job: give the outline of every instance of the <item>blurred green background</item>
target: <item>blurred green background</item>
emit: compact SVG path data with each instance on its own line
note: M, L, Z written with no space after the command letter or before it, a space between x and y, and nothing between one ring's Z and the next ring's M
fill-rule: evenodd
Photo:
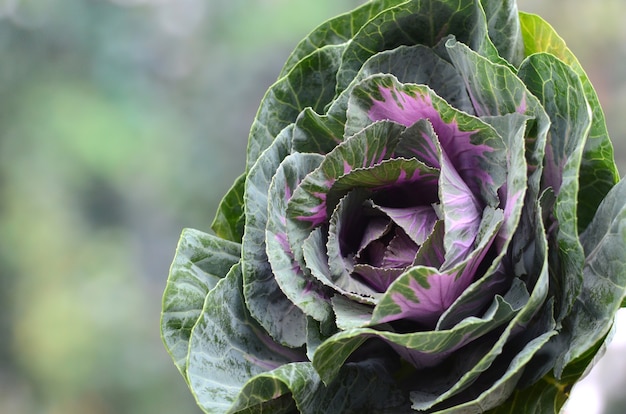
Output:
M247 133L262 95L275 78L291 49L307 32L327 18L359 5L357 0L0 0L0 414L200 413L159 338L160 301L176 242L183 226L208 230L220 198L243 168ZM552 0L519 0L520 9L540 13L556 27L586 68L604 106L622 172L626 171L626 43L626 3L622 0ZM590 387L600 388L605 413L624 412L601 375ZM622 349L619 341L611 349Z

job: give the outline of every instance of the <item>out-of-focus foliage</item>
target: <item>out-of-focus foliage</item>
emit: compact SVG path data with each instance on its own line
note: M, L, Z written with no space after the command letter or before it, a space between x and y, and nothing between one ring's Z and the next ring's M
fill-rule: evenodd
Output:
M209 228L218 200L243 167L247 133L263 92L271 84L293 45L320 21L363 2L353 0L39 0L0 0L0 283L0 413L198 413L181 377L173 369L159 339L158 318L162 291L173 249L182 227ZM622 174L626 169L626 124L621 113L626 106L626 29L621 25L626 8L622 0L585 1L581 0L519 0L520 10L541 12L567 41L588 72L602 100Z

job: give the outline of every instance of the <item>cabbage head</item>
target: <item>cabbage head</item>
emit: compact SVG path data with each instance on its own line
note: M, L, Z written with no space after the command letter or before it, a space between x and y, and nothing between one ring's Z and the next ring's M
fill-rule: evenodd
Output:
M161 327L164 343L200 406L206 413L558 413L573 385L590 367L609 339L615 315L624 300L626 281L626 184L620 183L601 107L589 79L562 39L539 16L518 12L515 0L373 0L314 29L293 51L274 84L267 90L250 130L245 171L220 203L210 234L192 229L183 230L164 295Z

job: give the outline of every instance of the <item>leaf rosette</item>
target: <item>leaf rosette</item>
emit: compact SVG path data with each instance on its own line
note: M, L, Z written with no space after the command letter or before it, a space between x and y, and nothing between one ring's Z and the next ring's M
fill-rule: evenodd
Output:
M213 225L214 235L186 229L180 240L163 301L162 330L165 344L203 410L208 413L347 413L351 412L400 413L559 412L571 387L590 366L607 339L626 284L626 189L619 179L598 98L578 62L552 28L539 17L518 12L514 1L463 0L375 1L322 24L295 48L276 82L265 95L250 131L246 170L222 201Z

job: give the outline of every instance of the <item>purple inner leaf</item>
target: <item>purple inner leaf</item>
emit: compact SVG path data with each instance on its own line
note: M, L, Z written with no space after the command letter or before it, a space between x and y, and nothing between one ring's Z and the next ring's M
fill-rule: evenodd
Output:
M378 88L383 101L373 100L372 105L368 113L369 118L373 121L386 120L392 120L408 127L422 119L430 119L436 132L445 132L438 130L437 126L442 122L440 116L433 107L430 97L425 94L419 94L411 95L405 92L395 89L389 89L382 86Z
M326 245L328 269L330 279L340 292L349 292L354 295L362 296L366 298L372 298L376 293L372 287L359 278L353 277L354 258L362 239L363 233L368 221L371 217L367 215L369 209L363 208L368 192L361 189L355 189L342 198L333 212L328 229L328 237Z
M325 200L325 194L321 194L320 198L319 196L320 203L315 205L310 208L307 215L301 215L294 217L298 220L307 222L311 223L311 227L316 227L325 222L327 219Z
M413 298L408 297L404 294L398 291L391 294L391 298L400 309L400 313L391 315L387 317L378 322L388 322L392 320L405 319L413 320L431 327L435 325L440 315L455 301L458 296L457 291L458 287L456 283L457 273L440 273L434 272L428 275L421 274L416 278L410 278L408 285Z
M400 206L424 204L424 198L431 200L437 200L437 186L439 175L439 171L414 158L399 158L385 160L373 166L355 169L349 173L339 177L329 190L327 200L330 205L334 205L332 200L337 200L354 188L366 188L377 194L381 194L386 199L388 194L402 192L396 199L401 199ZM388 202L382 204L390 205Z
M375 308L372 321L376 323L382 323L405 319L412 320L425 325L430 329L435 326L440 316L453 304L472 282L480 278L485 269L480 269L481 264L490 250L503 220L502 210L496 209L487 209L482 227L478 232L479 237L475 248L467 258L453 268L441 269L423 266L414 266L397 278L384 294ZM440 239L441 225L437 225L431 237L425 244L436 244ZM416 261L424 258L418 253Z
M410 238L402 228L396 226L395 231L395 235L388 245L384 255L383 262L383 267L400 268L405 268L411 265L415 258L419 246Z
M369 264L376 267L382 267L386 252L388 243L389 241L387 236L386 238L382 239L375 240L368 244L365 249L362 250L358 258L360 263L364 263Z
M511 267L510 263L505 265L500 265L496 271L483 276L480 280L471 283L480 285L473 289L471 285L466 288L462 294L464 297L462 301L456 301L442 316L438 322L437 329L450 329L465 318L477 315L481 313L492 299L497 295L504 295L511 285L511 274L509 270Z
M420 205L412 207L402 208L387 207L374 205L375 208L383 212L405 231L408 236L418 245L422 245L430 233L431 233L438 218L436 213L431 205Z
M437 220L437 215L431 205L408 208L381 207L368 200L369 192L357 189L352 191L341 200L331 219L328 249L331 272L338 281L347 272L357 280L365 283L377 292L383 292L394 281L396 277L413 264L419 247L415 240L426 241ZM407 234L405 228L413 232L413 237ZM396 218L398 223L391 220ZM417 224L418 219L423 222Z
M400 182L396 185L386 187L375 192L372 198L373 203L379 206L383 206L393 208L408 208L411 206L431 206L439 202L438 180L429 178L418 182Z
M444 242L446 263L453 265L464 259L472 249L481 220L481 210L475 196L450 163L445 153L442 153L442 164L440 181L441 204L443 209L445 228Z
M353 273L366 283L379 292L384 292L389 285L405 270L411 265L415 258L418 248L414 241L408 236L402 228L394 224L387 225L384 232L379 232L380 237L376 239L370 240L370 234L366 234L367 243L361 242L364 246L355 257L356 263L353 268Z
M366 225L364 233L358 249L359 253L364 249L372 242L383 237L387 233L388 233L391 227L391 223L389 219L382 217L372 217Z
M389 120L397 122L409 128L421 120L428 120L439 141L442 149L448 156L459 173L471 186L473 190L477 192L479 187L476 183L485 183L493 186L493 179L481 164L485 153L494 151L494 148L484 144L475 144L471 142L471 138L477 131L461 131L455 118L446 123L434 105L430 93L435 94L429 90L413 90L406 92L394 86L390 87L379 86L379 91L383 100L372 99L368 115L372 121ZM422 145L416 148L427 164L429 159L434 162L432 158L432 151L428 151L428 145ZM423 139L429 140L428 128L420 124L417 128ZM402 85L407 89L416 85ZM450 107L446 111L453 111Z
M431 123L428 119L420 119L404 131L394 153L398 156L414 157L431 167L440 169L439 158L438 139Z
M383 293L399 275L403 273L404 269L402 268L386 268L376 267L366 264L358 264L354 266L354 273L362 278L366 283L379 292Z

